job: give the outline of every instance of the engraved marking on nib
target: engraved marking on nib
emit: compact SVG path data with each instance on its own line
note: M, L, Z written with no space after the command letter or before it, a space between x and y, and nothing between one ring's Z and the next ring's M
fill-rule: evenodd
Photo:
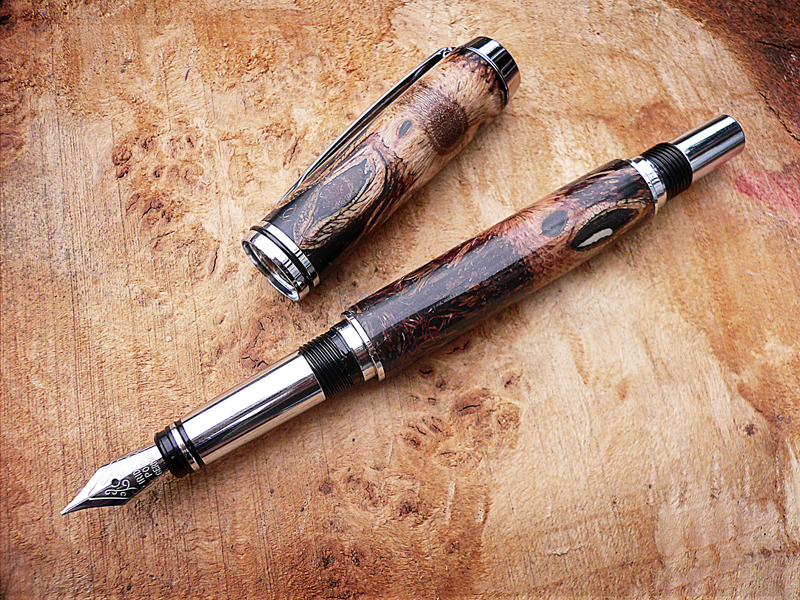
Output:
M154 445L137 451L101 467L72 501L61 511L62 515L89 508L120 505L129 501L163 473L165 466L160 452Z

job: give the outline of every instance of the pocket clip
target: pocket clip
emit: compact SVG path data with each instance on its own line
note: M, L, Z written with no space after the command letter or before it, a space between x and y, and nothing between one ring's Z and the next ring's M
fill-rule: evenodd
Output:
M436 51L403 77L381 96L346 128L319 156L281 198L281 202L307 180L312 178L330 165L344 148L360 134L385 110L410 87L456 48L452 47L445 47Z

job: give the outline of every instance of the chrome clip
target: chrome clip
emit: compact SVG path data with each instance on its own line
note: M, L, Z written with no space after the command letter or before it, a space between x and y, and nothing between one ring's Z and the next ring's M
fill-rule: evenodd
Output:
M385 110L412 85L455 49L454 47L445 47L436 51L408 73L381 96L346 128L319 156L281 198L281 202L299 187L305 181L312 178L330 165L339 153L343 149L360 134Z

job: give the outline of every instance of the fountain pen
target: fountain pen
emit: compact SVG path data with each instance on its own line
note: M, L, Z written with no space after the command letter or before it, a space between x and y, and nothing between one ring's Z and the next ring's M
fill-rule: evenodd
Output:
M745 140L741 127L732 117L721 115L668 143L659 143L636 157L611 161L477 235L350 307L340 322L293 353L155 434L155 443L101 467L61 513L127 503L167 470L177 477L189 475L303 411L355 385L374 378L381 379L456 338L484 318L516 302L590 258L634 228L649 220L667 200L743 150Z

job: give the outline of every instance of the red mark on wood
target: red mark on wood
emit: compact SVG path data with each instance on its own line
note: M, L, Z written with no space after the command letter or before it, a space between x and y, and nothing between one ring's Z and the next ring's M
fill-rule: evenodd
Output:
M783 171L778 172L772 171L747 171L737 178L735 184L736 190L754 199L800 211L800 178L798 174L799 164L793 163Z

